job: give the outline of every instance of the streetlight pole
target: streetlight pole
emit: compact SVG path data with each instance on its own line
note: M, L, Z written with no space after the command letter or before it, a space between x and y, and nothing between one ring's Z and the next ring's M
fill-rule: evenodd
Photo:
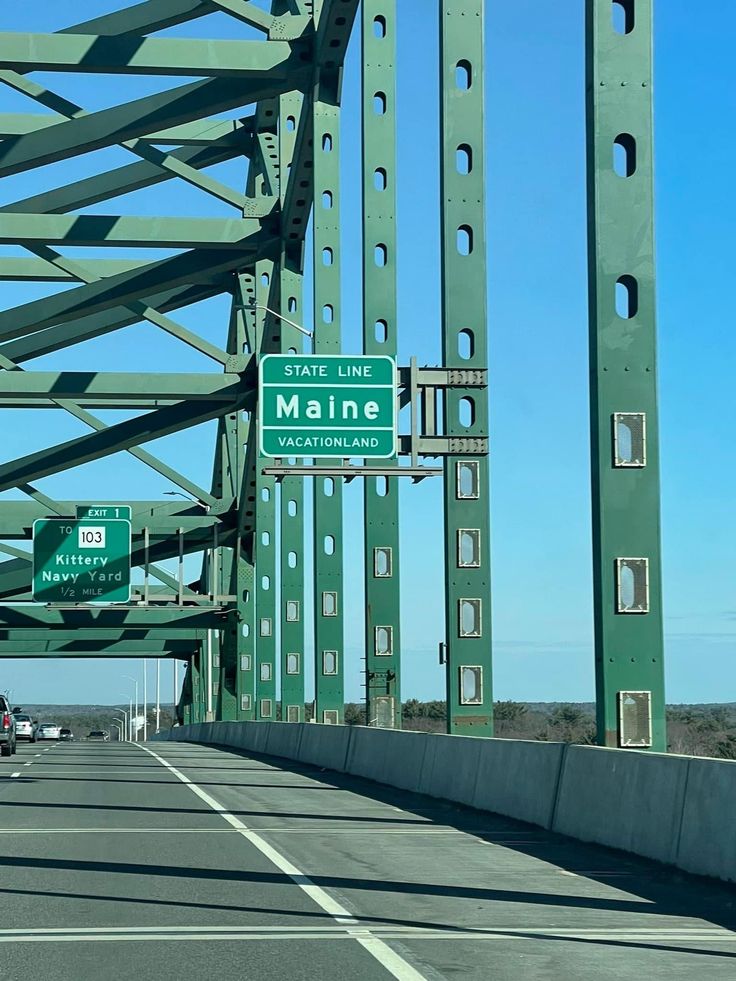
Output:
M130 698L128 693L123 693L125 697L129 699L129 709L127 713L124 709L121 709L126 717L126 724L128 728L128 740L132 742L132 733L133 711L132 698Z
M214 717L213 710L213 670L212 659L213 655L212 646L212 631L208 627L206 637L206 707L205 718L208 722L213 721Z
M148 659L144 659L143 662L143 741L147 742L147 675Z
M160 660L158 657L156 660L156 713L155 717L156 721L155 726L155 732L158 733L160 728Z
M135 720L131 719L131 723L132 739L137 742L138 740L138 711L139 707L138 696L138 680L132 676L122 676L127 679L133 681L135 688Z
M126 737L127 739L127 734L129 730L129 718L128 713L123 707L119 709L123 714L124 718L123 720L125 727Z

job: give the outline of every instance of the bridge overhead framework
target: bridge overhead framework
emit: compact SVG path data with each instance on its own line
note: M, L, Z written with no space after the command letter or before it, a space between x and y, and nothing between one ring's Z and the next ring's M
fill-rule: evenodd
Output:
M0 408L65 412L90 431L0 464L0 491L20 491L24 499L0 501L0 635L0 656L144 656L181 658L188 664L179 712L185 723L216 719L305 721L305 672L315 672L314 721L343 722L346 574L343 484L357 477L364 483L365 695L368 724L391 728L401 725L400 481L440 478L444 489L444 642L449 732L492 736L492 681L486 296L483 0L439 0L421 5L440 24L440 179L436 233L441 247L441 367L396 366L395 412L403 426L390 459L307 457L265 458L258 439L259 367L264 355L333 357L342 353L341 116L359 113L362 127L363 356L397 356L397 0L272 0L269 9L250 0L147 0L52 33L0 33L0 84L28 102L28 111L0 115L0 177L28 176L36 191L0 206L0 243L19 247L0 259L0 281L50 284L48 294L0 311ZM587 0L591 388L597 699L600 743L661 750L665 746L659 536L652 183L651 0ZM34 603L29 542L35 521L52 517L76 522L81 508L131 506L131 566L137 570L129 602L101 608L87 603ZM191 373L48 370L32 363L144 321L200 355L207 370ZM177 487L180 501L56 500L42 489L43 478L126 453ZM132 75L161 75L163 88L121 104L91 111L32 78L34 73L121 74L120 92ZM116 214L117 198L171 181L232 212L229 218ZM215 421L212 480L204 487L145 447L149 442ZM121 147L129 162L49 187L45 167ZM230 311L215 340L201 336L178 321L177 312L217 296L227 297ZM361 105L342 104L342 72L352 33L361 34ZM208 40L205 19L215 11L230 17L237 40ZM202 18L202 38L157 36L160 31ZM216 176L218 164L242 162L242 185L234 188ZM305 582L306 521L312 522L314 580ZM184 560L201 555L201 571L187 582ZM314 637L305 637L306 608L313 609ZM312 481L313 512L305 514L306 480ZM124 416L108 423L100 413L113 409ZM306 262L309 228L314 262ZM160 563L179 562L176 575ZM124 247L126 258L104 255Z

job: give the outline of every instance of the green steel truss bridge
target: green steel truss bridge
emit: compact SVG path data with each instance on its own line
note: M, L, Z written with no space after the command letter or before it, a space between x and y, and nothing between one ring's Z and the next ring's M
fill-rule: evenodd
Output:
M364 481L365 689L369 724L399 728L401 699L399 482L433 477L444 484L445 643L449 732L492 735L492 686L484 161L483 0L422 0L440 26L440 114L441 180L437 190L442 264L442 366L422 367L422 352L398 369L397 402L411 407L410 422L398 435L398 456L381 464L261 457L256 428L258 366L263 354L333 355L341 352L341 120L346 112L362 118L364 355L397 355L396 0L204 0L147 0L54 33L0 33L0 83L28 108L0 115L0 177L36 178L35 192L0 207L0 243L17 247L0 259L1 281L59 284L60 290L0 312L0 407L69 414L88 429L85 434L0 464L0 511L0 657L174 657L187 661L180 720L304 720L305 674L315 673L314 721L343 721L346 569L341 502L346 480ZM586 7L593 541L599 742L614 746L665 747L661 610L652 189L651 0L588 0ZM132 565L137 572L129 604L32 603L30 540L35 519L76 516L78 505L132 505ZM200 354L207 370L191 373L97 371L34 370L34 362L106 334L124 337L125 327L146 321ZM118 501L111 462L108 501L54 500L39 487L44 477L126 453L151 468L181 494L154 501ZM164 75L164 89L102 110L88 110L35 80L36 73L119 73L121 96L135 75ZM232 209L230 218L167 214L154 218L115 214L119 196L174 181ZM146 444L214 420L217 425L211 484L204 487L158 458ZM253 40L217 40L163 37L158 32L216 12L253 29ZM49 187L44 166L122 147L129 162ZM218 295L230 302L216 339L206 339L178 322L185 307ZM343 103L340 80L352 33L362 35L362 92L359 106ZM241 183L229 187L211 171L225 161L242 163ZM314 577L305 582L305 529L312 523ZM106 248L139 251L139 258L99 258ZM197 579L183 575L191 556L202 557ZM108 425L99 413L112 408L129 415ZM305 513L305 481L313 483L313 510ZM305 636L306 609L313 609L314 636ZM178 561L178 576L160 565ZM315 262L306 263L308 233Z

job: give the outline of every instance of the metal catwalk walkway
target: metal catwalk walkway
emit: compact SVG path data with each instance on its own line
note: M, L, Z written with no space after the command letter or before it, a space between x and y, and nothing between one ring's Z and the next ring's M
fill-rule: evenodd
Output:
M45 977L51 981L207 977L218 981L302 977L326 980L397 978L412 981L459 977L481 981L550 981L734 979L736 969L736 909L733 891L666 871L662 867L555 836L527 826L327 772L206 747L153 742L147 746L96 744L23 746L0 777L0 968L4 977Z

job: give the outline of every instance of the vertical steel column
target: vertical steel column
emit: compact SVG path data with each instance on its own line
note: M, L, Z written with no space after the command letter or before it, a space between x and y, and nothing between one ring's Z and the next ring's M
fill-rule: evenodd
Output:
M323 72L317 81L313 106L314 176L314 352L320 354L339 354L341 346L339 183L339 79L336 73ZM315 692L315 721L325 723L337 723L343 721L344 705L343 557L343 480L328 478L314 479L314 552Z
M484 0L440 0L441 113L442 287L443 363L451 369L487 369L485 208L484 193ZM447 456L444 475L447 689L448 732L492 736L492 682L489 485L488 457ZM445 394L445 432L451 437L483 439L488 433L488 399L485 390L452 387Z
M239 529L238 544L233 553L233 564L230 571L230 590L237 596L236 607L228 613L228 631L237 655L237 720L254 720L256 707L255 662L256 628L255 617L255 570L250 557L244 554L241 529ZM233 309L237 322L237 335L241 353L253 353L256 349L256 311L246 309L247 305L255 299L255 276L252 272L236 276ZM238 488L242 488L242 475L246 456L245 449L249 436L252 421L250 414L240 413L238 446L243 458L239 467Z
M276 489L274 477L261 474L262 461L259 456L256 485L256 506L257 510L256 537L254 543L256 587L256 719L276 720L276 633L277 629L276 536ZM273 279L278 276L278 266L270 260L262 260L256 264L256 298L258 303L276 309L274 302ZM262 341L265 331L265 319L271 315L257 309L257 351L263 354Z
M305 639L304 618L304 502L303 481L302 477L285 477L280 484L280 540L281 614L280 637L281 718L285 721L302 722L304 718L305 685L304 644ZM303 308L302 247L294 254L282 239L280 274L281 312L296 323L303 324ZM287 183L285 176L292 159L304 99L298 92L281 96L279 112L279 159L281 175L280 195L283 206ZM301 353L303 349L303 335L284 321L280 323L280 353Z
M193 655L189 667L189 674L191 678L191 722L196 723L204 721L204 717L202 709L202 674L204 658L204 654L201 645L199 651Z
M216 719L230 721L238 718L239 695L238 690L239 598L226 604L226 625L223 631L214 632L217 671L216 713ZM241 410L229 414L219 419L213 488L213 494L219 498L226 496L236 498L241 490L248 425ZM229 594L239 597L237 580L241 538L239 534L233 547L220 548L220 558L217 565L217 582L214 587L214 595ZM233 296L228 334L227 351L237 357L243 354L246 337L244 314L237 288Z
M182 724L191 724L194 720L193 676L193 659L188 662L183 680L179 703Z
M237 574L233 578L238 600L238 608L234 626L237 633L237 649L238 653L237 674L237 720L253 720L255 715L255 567L243 557L242 553L237 566Z
M592 482L598 742L607 746L630 745L666 750L661 585L659 461L656 366L652 102L652 0L587 0L587 83ZM619 716L624 700L634 707L637 733L630 742L620 730ZM639 693L634 699L621 693Z
M396 0L362 0L362 96L364 316L363 348L366 355L397 355L396 288L396 86L395 75L396 37ZM400 646L399 479L367 477L364 481L364 519L366 695L367 724L399 728L401 724Z

